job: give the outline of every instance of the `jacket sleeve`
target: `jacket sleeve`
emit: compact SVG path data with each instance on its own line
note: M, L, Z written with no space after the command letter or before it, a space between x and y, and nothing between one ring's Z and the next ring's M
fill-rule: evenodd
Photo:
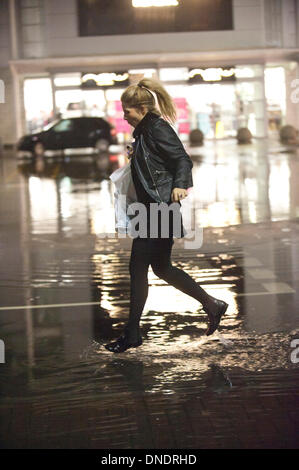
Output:
M174 175L173 188L180 188L187 189L193 186L192 171L193 164L191 159L185 150L182 143L174 130L169 123L163 120L159 120L153 128L152 131L152 135L159 155L165 160L165 164L173 170Z

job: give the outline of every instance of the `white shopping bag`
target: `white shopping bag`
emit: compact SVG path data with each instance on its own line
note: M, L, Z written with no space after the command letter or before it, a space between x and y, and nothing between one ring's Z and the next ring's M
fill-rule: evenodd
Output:
M115 227L117 232L123 233L127 233L130 221L130 218L127 214L127 209L130 204L137 201L137 197L132 177L131 170L131 161L129 163L113 172L110 176L111 181L114 183L115 187L114 197L115 217Z

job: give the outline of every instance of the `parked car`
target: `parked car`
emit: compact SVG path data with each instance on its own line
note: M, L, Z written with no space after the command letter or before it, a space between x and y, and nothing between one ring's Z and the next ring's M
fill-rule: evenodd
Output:
M92 148L97 152L102 152L107 150L110 144L118 144L116 133L116 129L104 119L99 117L76 117L72 118L62 119L45 127L43 131L28 135L23 136L17 143L17 151L20 153L25 152L29 152L33 155L43 155L47 150L52 151L59 151L67 149L75 149Z

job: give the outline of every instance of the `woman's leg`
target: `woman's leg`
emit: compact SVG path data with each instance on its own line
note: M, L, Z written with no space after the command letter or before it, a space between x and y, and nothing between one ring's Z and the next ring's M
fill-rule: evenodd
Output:
M125 325L124 332L116 341L106 344L105 348L110 351L116 353L120 353L125 351L131 347L136 347L142 344L142 339L139 328L140 319L148 294L148 278L147 278L150 261L150 256L148 239L134 238L132 245L129 268L131 281L130 292L130 309L128 323Z
M130 342L137 342L140 337L139 323L148 294L148 272L150 261L149 240L145 238L136 238L133 240L132 247L129 268L131 285L130 283L130 307L129 318L125 328L125 332L127 337Z
M171 254L173 243L174 242L168 241L172 239L161 239L160 250L153 251L151 258L151 264L154 274L176 288L191 296L206 306L211 298L207 292L203 289L184 271L171 265Z
M152 252L151 263L152 269L156 275L183 292L191 296L202 303L203 307L209 318L209 326L206 332L206 335L211 335L218 327L222 316L225 312L227 310L228 304L211 296L203 289L184 271L173 266L170 261L173 242L162 242L158 252Z

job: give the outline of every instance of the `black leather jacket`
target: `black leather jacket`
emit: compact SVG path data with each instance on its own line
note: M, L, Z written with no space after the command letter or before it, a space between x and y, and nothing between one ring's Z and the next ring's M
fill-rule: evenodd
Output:
M187 189L193 186L192 171L193 164L190 157L186 152L178 136L170 124L157 114L152 112L148 112L136 127L133 133L135 140L133 143L133 152L131 164L133 164L140 181L151 198L158 202L164 202L169 203L171 200L171 193L173 188L182 188Z

